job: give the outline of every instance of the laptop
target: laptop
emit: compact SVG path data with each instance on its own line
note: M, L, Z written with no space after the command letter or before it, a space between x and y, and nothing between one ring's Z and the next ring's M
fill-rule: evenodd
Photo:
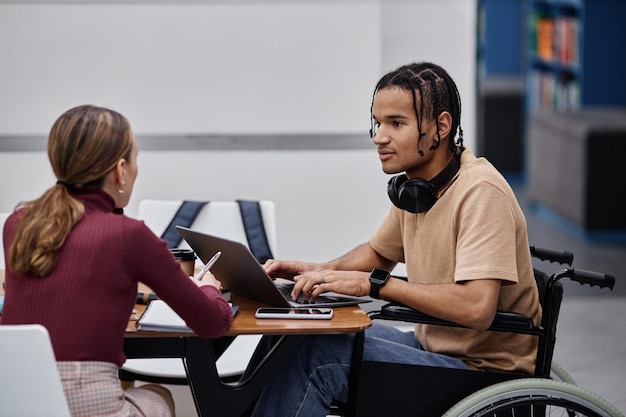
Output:
M302 300L293 301L290 295L294 282L287 280L275 280L266 273L263 267L244 244L223 238L203 233L181 226L176 226L177 230L202 261L206 263L220 250L221 255L215 264L211 267L211 271L220 281L224 288L239 296L258 301L274 307L336 307L354 305L371 301L370 297L355 297L329 292L322 294L312 301Z

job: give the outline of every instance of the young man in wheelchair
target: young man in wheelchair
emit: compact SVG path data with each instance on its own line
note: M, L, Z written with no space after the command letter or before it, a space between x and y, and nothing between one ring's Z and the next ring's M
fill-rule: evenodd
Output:
M365 334L363 360L467 369L533 373L537 347L536 337L525 335L487 331L497 310L518 312L540 323L541 311L532 265L525 218L512 190L500 173L485 158L478 158L463 145L460 97L455 83L446 71L438 65L422 62L403 66L383 76L375 87L371 108L372 136L385 174L398 174L389 181L388 191L392 204L386 218L370 240L338 258L326 263L274 260L266 261L265 268L270 275L295 279L294 298L301 292L313 298L326 290L356 296L366 295L407 305L429 315L461 324L464 328L417 324L414 332L404 333L392 327L375 323ZM333 400L346 401L353 343L350 335L308 336L263 391L253 412L253 416L326 416ZM406 264L408 281L390 277L389 273L399 261Z

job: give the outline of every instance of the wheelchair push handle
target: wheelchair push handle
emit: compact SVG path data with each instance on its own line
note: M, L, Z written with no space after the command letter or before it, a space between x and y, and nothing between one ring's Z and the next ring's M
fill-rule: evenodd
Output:
M565 269L558 271L553 275L553 279L555 282L562 278L568 277L572 280L582 284L580 285L588 284L592 287L596 285L602 288L608 288L613 291L615 283L615 277L607 274L576 268L572 268L570 269Z
M557 251L549 249L530 246L531 255L543 261L557 262L561 264L566 264L570 266L572 265L573 259L574 256L572 252L566 251Z

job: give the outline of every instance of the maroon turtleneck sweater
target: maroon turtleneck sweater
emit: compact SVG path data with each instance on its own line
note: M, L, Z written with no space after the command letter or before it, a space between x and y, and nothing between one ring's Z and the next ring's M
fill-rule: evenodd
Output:
M198 288L182 270L170 252L165 241L161 240L140 221L129 218L116 209L112 197L100 190L71 191L85 206L85 216L72 230L58 255L56 266L47 277L39 277L17 274L7 266L5 273L5 300L1 318L2 324L21 324L40 323L48 329L57 361L105 361L121 366L125 360L123 349L124 334L136 299L138 281L146 284L176 311L197 334L203 337L222 337L232 324L232 309L216 288L209 286ZM7 252L13 239L21 210L10 216L6 223L3 236L4 247Z

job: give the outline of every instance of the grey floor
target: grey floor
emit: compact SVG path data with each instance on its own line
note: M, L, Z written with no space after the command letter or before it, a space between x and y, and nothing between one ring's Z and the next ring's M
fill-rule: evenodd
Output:
M568 250L574 253L574 267L610 274L617 278L614 291L581 285L569 281L564 282L565 290L559 321L554 360L567 371L577 384L602 397L626 414L626 244L607 244L590 242L581 233L549 218L536 210L529 202L524 187L517 186L516 193L526 215L531 245L561 250ZM188 387L168 386L173 391L177 406L177 417L197 417ZM539 261L536 266L548 272L554 272L564 266Z

